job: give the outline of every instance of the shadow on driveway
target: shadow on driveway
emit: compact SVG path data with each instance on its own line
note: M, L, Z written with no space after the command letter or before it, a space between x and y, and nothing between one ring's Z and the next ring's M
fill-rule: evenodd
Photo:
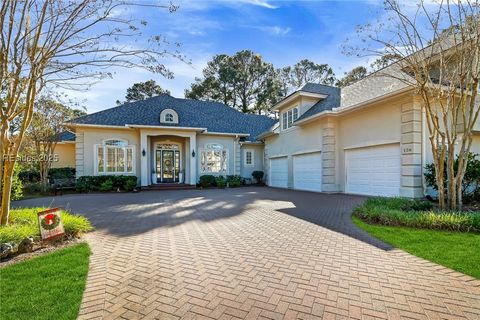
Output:
M13 207L30 207L34 206L61 207L72 212L86 216L90 220L97 230L118 236L130 236L147 232L154 229L173 227L194 220L206 222L218 219L228 219L242 214L247 209L261 209L262 205L275 205L275 210L335 231L385 250L391 250L391 246L380 241L361 230L351 221L351 213L353 208L363 202L366 198L361 196L338 194L328 194L261 187L241 187L243 188L219 190L215 189L209 190L149 191L137 193L78 194L32 199L13 202Z

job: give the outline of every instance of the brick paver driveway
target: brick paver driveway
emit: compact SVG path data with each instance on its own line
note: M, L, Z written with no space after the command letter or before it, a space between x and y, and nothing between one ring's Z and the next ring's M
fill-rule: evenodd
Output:
M478 281L396 250L371 239L352 225L348 217L352 207L363 200L358 196L330 195L252 187L226 190L144 192L137 194L75 195L25 201L15 205L62 205L88 216L98 230L87 236L93 252L88 280L80 312L80 318L131 319L158 319L181 318L189 319L284 318L326 319L341 318L377 318L450 319L457 318L480 319L480 285Z

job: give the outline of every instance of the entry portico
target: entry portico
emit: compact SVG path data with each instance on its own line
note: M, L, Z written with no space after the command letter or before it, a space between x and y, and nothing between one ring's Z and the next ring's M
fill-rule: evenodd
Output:
M140 177L140 182L141 186L146 186L153 184L164 182L175 182L195 185L197 180L196 151L197 133L205 131L207 128L183 128L173 127L163 128L144 126L137 126L131 125L131 127L140 129L141 168Z

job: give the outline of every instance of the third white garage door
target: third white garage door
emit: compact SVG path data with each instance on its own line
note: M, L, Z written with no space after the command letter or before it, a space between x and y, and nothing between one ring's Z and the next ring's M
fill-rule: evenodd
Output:
M319 152L297 155L293 156L293 175L294 189L300 190L315 191L319 192L322 191L322 161L320 152Z
M346 176L346 193L383 196L398 196L400 191L401 162L400 145L397 144L386 145L346 150L345 154Z

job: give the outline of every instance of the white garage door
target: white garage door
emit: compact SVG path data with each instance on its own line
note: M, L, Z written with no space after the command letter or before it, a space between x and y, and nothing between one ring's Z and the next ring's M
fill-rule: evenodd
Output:
M346 166L346 192L350 193L370 195L389 196L398 196L400 191L401 161L400 147L398 143L390 145L386 145L348 150L345 152Z
M287 157L283 157L277 158L270 159L270 181L269 185L273 187L287 188L288 184L288 164Z
M293 157L293 173L294 189L302 190L315 191L319 192L322 191L322 169L321 152L316 152L307 154L297 155Z

